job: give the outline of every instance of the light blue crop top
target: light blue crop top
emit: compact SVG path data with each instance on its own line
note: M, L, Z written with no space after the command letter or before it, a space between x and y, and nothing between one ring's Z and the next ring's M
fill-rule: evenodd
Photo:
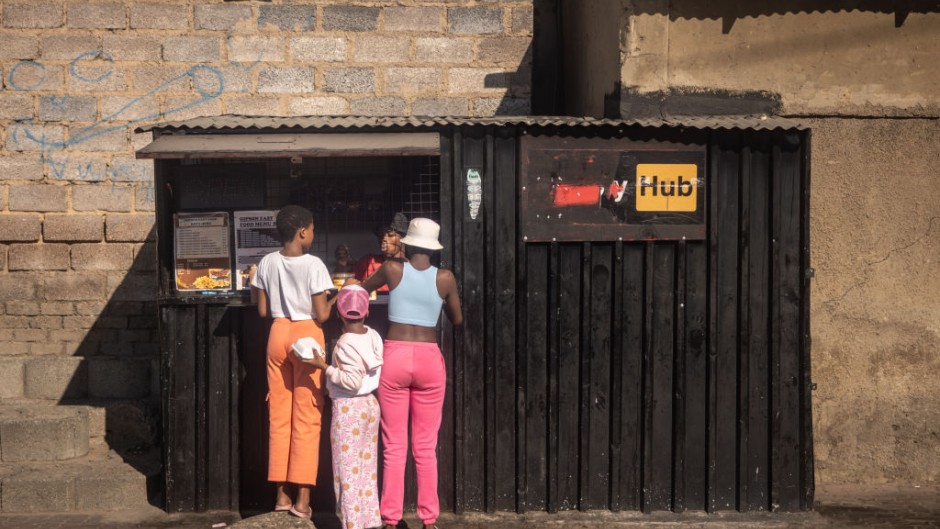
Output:
M416 325L426 327L435 327L439 319L443 301L438 292L437 285L437 268L432 266L425 270L419 271L406 261L403 268L403 275L400 283L389 294L389 302L388 313L390 322Z

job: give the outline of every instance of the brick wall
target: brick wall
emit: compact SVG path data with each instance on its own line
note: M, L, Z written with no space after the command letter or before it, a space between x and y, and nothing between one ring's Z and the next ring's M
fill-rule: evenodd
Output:
M152 162L134 160L134 150L146 144L150 137L132 132L140 124L225 113L263 115L357 114L364 115L462 115L527 114L529 110L533 0L274 1L86 1L0 0L0 393L0 398L140 398L155 394L157 365L154 277Z

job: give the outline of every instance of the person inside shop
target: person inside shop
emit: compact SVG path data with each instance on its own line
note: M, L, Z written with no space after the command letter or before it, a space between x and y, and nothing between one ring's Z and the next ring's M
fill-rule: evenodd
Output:
M412 450L417 476L417 513L426 528L434 528L439 512L436 447L446 386L446 370L443 357L438 346L438 325L442 308L453 325L460 325L463 319L455 276L451 271L435 267L431 264L433 255L444 247L438 241L440 226L431 219L415 218L410 223L402 242L406 247L406 261L387 260L360 285L369 292L386 285L389 289L389 328L384 345L384 356L378 391L384 459L383 469L384 473L380 503L381 517L386 529L394 529L402 518L405 464L408 445L409 415L411 420ZM358 280L350 279L347 284L356 284Z
M355 279L361 282L373 274L388 260L395 260L402 263L406 257L402 243L402 237L407 231L409 224L407 216L401 212L397 212L389 222L376 228L374 232L379 241L380 253L367 255L359 259L352 268ZM389 289L387 285L382 285L377 291L387 293Z
M266 365L268 385L269 433L268 480L276 483L275 511L288 511L296 516L307 519L311 517L310 496L317 477L322 410L325 402L323 391L323 370L304 363L291 352L293 345L303 338L311 338L324 351L325 343L322 325L329 318L332 303L327 297L333 286L326 265L318 258L307 253L314 239L314 223L310 210L297 206L285 206L276 215L276 228L283 247L263 257L257 266L250 270L251 296L262 318L273 317L266 349ZM296 497L291 499L289 484L296 488Z
M336 262L332 271L334 275L341 274L352 273L353 264L349 249L349 247L345 244L338 244L335 249L334 254Z

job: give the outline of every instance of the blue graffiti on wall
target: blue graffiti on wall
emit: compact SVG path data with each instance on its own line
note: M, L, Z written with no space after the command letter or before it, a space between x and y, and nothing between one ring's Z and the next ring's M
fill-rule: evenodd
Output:
M11 142L15 147L39 150L42 162L48 166L50 176L60 180L68 178L83 181L137 182L140 186L148 186L152 201L153 190L149 173L142 165L115 158L105 167L103 162L68 153L64 151L106 134L131 127L143 122L165 119L218 98L226 89L225 77L220 69L207 65L195 65L164 81L144 94L134 97L121 107L86 127L70 132L68 139L49 137L41 125L30 119L17 121L11 130ZM107 52L95 49L78 54L70 61L67 69L69 77L85 84L106 83L114 74L114 58ZM6 85L16 91L42 90L50 75L45 65L35 60L22 60L9 69L6 78ZM198 95L194 100L178 104L164 110L141 115L140 109L149 103L147 99L163 91L173 84L188 79ZM261 48L252 60L245 62L230 60L228 64L234 70L249 72L257 67L264 59L267 50ZM70 100L70 96L48 96L47 102L54 108L65 111ZM236 29L227 31L225 42L233 47ZM257 27L263 27L267 21L263 9L257 19ZM300 29L307 30L313 26L313 19L311 14Z
M96 77L87 77L77 70L77 66L80 61L88 59L95 59L99 58L113 64L113 58L106 52L95 50L91 50L78 55L71 62L69 66L69 71L72 76L79 80L92 83L104 81L111 76L113 72L113 68L109 66L105 72Z
M38 88L45 82L46 70L44 65L34 60L27 60L25 61L20 61L11 68L8 74L7 80L7 84L15 90L32 90ZM17 78L28 76L30 70L35 70L34 74L38 76L38 80L34 80L31 84L25 85L17 81Z
M164 81L144 94L133 98L121 107L88 126L71 133L67 139L53 139L40 127L34 128L35 123L32 119L20 120L12 127L11 140L14 146L39 149L42 162L48 166L52 177L61 180L71 175L77 181L133 181L152 186L141 167L128 164L119 164L104 168L87 161L72 162L71 154L62 154L65 150L106 134L133 126L139 123L166 118L217 98L225 91L225 80L222 72L215 67L204 65L195 65ZM163 110L125 120L121 118L130 115L151 96L159 93L172 84L186 79L190 80L197 94L195 99ZM99 83L108 79L113 73L111 56L101 51L93 50L77 55L69 65L69 75L83 82ZM41 88L46 76L46 67L40 62L30 60L19 62L10 69L7 76L7 86L22 92ZM102 72L91 76L83 72L80 68L82 61L102 60L110 66ZM65 108L69 101L69 96L49 96L49 104L55 108Z
M143 95L134 98L120 108L89 126L79 130L68 138L61 141L50 140L43 134L38 137L30 130L23 128L14 128L14 139L22 138L40 146L43 153L49 149L62 149L82 143L104 134L146 121L164 118L217 98L223 93L225 85L224 77L221 71L213 67L204 65L196 65L158 85ZM159 92L171 84L189 77L199 97L192 101L155 113L134 118L118 125L109 124L129 113L146 98ZM66 103L68 95L51 99L52 104L60 107ZM15 66L8 75L11 79L15 73ZM95 80L100 81L106 78L110 72ZM28 119L19 123L29 123ZM12 79L7 80L14 86ZM25 64L25 60L17 65Z

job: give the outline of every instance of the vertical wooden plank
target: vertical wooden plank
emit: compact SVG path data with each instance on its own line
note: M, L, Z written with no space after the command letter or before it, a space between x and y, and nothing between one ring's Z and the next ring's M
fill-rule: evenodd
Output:
M622 450L624 443L623 414L624 404L622 400L624 382L623 378L624 350L623 335L624 311L623 242L618 240L613 247L611 306L609 317L610 326L610 372L608 377L610 385L610 440L609 484L610 494L609 509L615 512L623 510L622 488L623 454Z
M465 451L467 442L465 435L467 428L464 403L465 369L466 350L464 338L466 331L466 324L455 328L453 351L453 390L455 427L455 460L454 464L455 476L455 513L460 514L467 510L466 491L467 473ZM464 233L463 226L463 218L465 206L465 193L459 193L462 175L463 137L462 128L455 128L453 132L453 166L452 193L448 195L452 197L453 239L454 252L453 259L453 267L460 291L462 304L466 303L466 292L464 278L464 266L465 258L463 250Z
M746 347L742 354L747 356L747 385L743 388L747 395L747 416L741 415L746 419L747 445L741 449L746 456L745 469L747 476L746 496L741 498L741 511L764 511L770 509L769 403L769 328L770 320L768 300L770 281L769 265L770 247L770 204L769 200L770 154L767 135L762 135L752 142L748 157L746 182L748 207L747 215L742 209L742 220L746 219L747 229L745 234L746 246L741 250L747 252L746 260L742 260L742 274L745 285L741 292L742 302L747 304L746 316L742 320L742 328L746 337Z
M557 472L555 479L557 490L557 503L553 506L559 510L570 510L578 508L578 500L580 424L579 420L580 382L582 375L580 361L582 344L581 337L582 308L581 304L582 272L582 245L575 244L559 244L558 287L558 369L553 373L557 387L557 399L555 403L558 415L557 434L558 439L556 460Z
M654 448L652 434L653 413L652 396L653 361L652 357L653 343L653 300L655 263L654 258L655 243L647 242L644 247L643 288L642 382L642 420L640 430L642 434L642 509L644 513L650 513L654 507L653 494L653 466L651 462Z
M495 512L496 481L497 471L496 462L497 442L496 405L498 388L496 382L496 321L491 317L485 317L484 326L484 395L484 421L485 425L484 450L484 490L483 505L487 512ZM493 128L487 128L484 136L485 148L485 159L482 214L478 219L483 221L485 239L476 240L476 244L484 246L484 282L481 294L483 301L483 315L491 316L496 306L495 291L495 232L497 212L494 199L496 183Z
M515 450L517 463L516 470L516 512L522 514L530 509L527 496L529 467L528 452L530 433L528 429L528 408L530 396L528 350L536 345L529 341L529 283L527 275L529 258L526 244L521 237L516 241L517 263L515 290L516 294L516 309L515 320L516 328L522 333L521 340L517 342L515 350L516 360L515 402L516 420L516 445ZM546 357L543 349L541 356ZM540 317L544 321L547 315ZM542 337L546 336L543 330ZM543 410L542 417L546 416Z
M177 510L175 504L175 492L176 470L175 465L171 464L175 449L174 443L175 439L172 419L174 399L172 393L174 386L171 381L176 362L175 353L177 341L177 328L176 313L171 306L160 304L158 308L158 323L161 357L160 395L162 444L161 449L161 457L164 470L164 507L169 513Z
M547 509L548 503L548 491L552 484L549 474L549 465L555 461L549 449L549 431L553 422L554 400L549 398L548 383L551 335L555 334L554 315L549 309L551 282L549 269L550 263L549 245L543 244L529 244L525 246L524 317L525 340L519 347L525 362L520 362L520 367L525 371L519 375L524 376L525 416L525 461L524 472L525 484L520 486L524 495L524 507L526 511Z
M591 408L591 355L591 308L592 278L591 274L592 254L592 244L588 242L581 243L580 286L579 298L581 315L579 335L580 341L578 348L580 352L579 360L578 397L578 438L577 449L578 471L577 507L582 510L589 509L590 501L588 494L590 486L590 481L593 477L590 472L590 452L588 448L590 444Z
M488 460L492 460L494 495L491 508L498 510L514 510L516 506L517 469L516 444L516 328L515 324L516 220L516 144L513 130L497 129L494 141L494 169L490 187L494 190L489 213L493 230L489 245L493 262L489 277L490 299L488 314L494 332L493 353L495 359L492 378L495 390L493 426L494 452L488 455Z
M457 215L463 219L462 226L461 247L463 266L462 281L465 318L463 326L463 385L458 390L464 394L462 412L464 416L464 427L463 436L466 442L463 451L465 510L479 511L485 509L485 479L486 435L485 408L487 387L485 373L485 330L486 313L485 296L483 288L486 283L485 267L486 257L485 230L485 219L491 206L483 203L477 220L471 220L468 208L461 208ZM461 180L469 168L481 169L484 189L492 186L492 175L485 172L486 141L482 131L473 131L472 135L464 135L463 142ZM465 186L462 192L457 188L457 196L466 195Z
M708 296L708 279L707 275L708 259L707 244L703 241L689 241L685 248L684 350L679 351L685 361L684 392L684 453L683 478L684 482L683 499L686 510L701 511L706 510L706 501L708 466L707 451L707 387L706 374L707 348L706 335Z
M559 244L552 242L549 247L548 309L549 335L548 339L547 378L548 385L547 390L548 442L547 473L546 477L547 487L547 510L553 513L558 511L560 500L559 486L560 465L559 460L560 430L559 388L560 354L561 333L559 328L560 314L559 308L561 281Z
M194 383L195 395L194 399L195 417L195 479L196 483L195 510L201 512L207 510L208 483L207 462L209 445L206 433L208 429L207 400L208 386L207 388L208 376L207 357L209 353L210 343L208 332L208 326L207 305L199 304L195 306L195 379Z
M711 291L716 303L710 317L712 321L710 381L713 390L710 415L714 420L710 422L710 492L708 508L710 512L733 509L736 505L737 421L737 277L739 146L737 135L723 134L718 136L713 158L715 170L712 174L713 190L711 194L713 199L712 232L713 269Z
M813 388L811 362L811 330L810 303L812 271L811 266L811 252L809 220L810 216L811 144L811 131L806 131L802 136L803 144L800 193L802 198L800 211L802 231L801 244L801 276L803 283L801 292L802 304L800 317L802 342L800 351L802 380L801 385L801 421L801 458L802 510L813 510L815 489L814 466L812 398Z
M679 512L687 511L686 498L686 451L687 447L686 436L686 407L688 399L687 388L686 348L685 319L686 292L685 287L687 268L686 264L687 252L687 244L685 239L677 242L676 259L675 312L676 314L674 330L675 341L673 367L674 400L673 405L673 436L672 448L673 452L672 511Z
M446 388L441 427L438 440L439 498L442 511L453 511L456 507L455 489L456 483L455 453L456 449L455 428L455 418L457 414L454 393L455 381L454 328L445 317L441 332L441 347L445 362L448 382ZM454 226L455 222L453 200L455 172L454 167L455 133L451 128L441 132L440 181L441 230L442 254L442 267L454 270L455 249Z
M738 304L738 324L741 331L738 335L738 407L740 419L738 433L738 458L737 467L738 473L737 510L742 511L748 510L749 470L748 466L750 442L750 421L749 379L750 373L749 336L747 331L750 327L749 292L750 285L748 280L749 258L751 195L751 181L753 177L751 169L751 146L744 141L741 147L739 197L739 255L738 294L740 300Z
M230 333L228 320L225 306L207 306L206 314L208 343L206 349L206 438L207 457L206 462L206 508L214 510L230 509L230 503L228 484L231 480L230 461L232 435L229 418L229 376L231 367L229 363Z
M582 419L582 430L586 435L582 442L582 476L586 478L582 482L581 509L610 509L611 389L611 355L613 294L614 290L613 273L614 247L609 243L591 243L589 251L586 247L584 296L587 308L585 320L587 327L583 332L588 338L584 376L582 380L582 391L585 413Z
M675 275L676 253L674 243L656 243L653 248L652 289L649 296L651 317L650 336L650 385L649 438L651 444L647 463L650 467L649 510L670 510L673 505L673 396L675 320Z
M803 288L801 239L802 227L800 182L801 154L798 148L798 138L795 133L777 134L773 152L773 256L772 319L773 324L772 347L775 368L772 405L773 447L772 493L774 510L795 511L801 509L801 453L800 446L801 426L800 422L801 408L800 385L801 377L801 315L802 303L800 294Z
M644 243L631 243L624 245L621 272L623 278L622 341L620 355L622 359L619 375L622 384L620 393L621 455L619 466L619 489L620 507L624 510L638 510L642 508L643 468L643 433L644 327L644 293L646 282L644 271Z
M229 350L227 351L229 368L227 389L229 393L228 403L229 407L228 413L230 428L230 446L228 463L230 470L228 489L230 501L230 510L237 511L241 509L239 489L241 472L239 458L241 443L240 405L241 383L243 372L238 360L238 352L241 347L241 320L239 307L229 307L228 312Z
M238 361L244 376L240 383L239 404L239 442L241 449L238 454L239 462L239 503L242 508L253 509L270 509L270 498L274 497L274 485L267 481L269 441L269 421L266 397L268 392L266 372L266 345L271 323L271 319L260 319L255 306L249 306L238 309L239 322Z
M173 342L167 347L169 374L172 381L169 386L167 409L168 413L167 450L167 508L171 511L189 511L196 510L196 461L197 453L196 442L196 370L195 359L197 355L196 344L196 311L194 307L170 306L164 308L168 324L173 323Z

